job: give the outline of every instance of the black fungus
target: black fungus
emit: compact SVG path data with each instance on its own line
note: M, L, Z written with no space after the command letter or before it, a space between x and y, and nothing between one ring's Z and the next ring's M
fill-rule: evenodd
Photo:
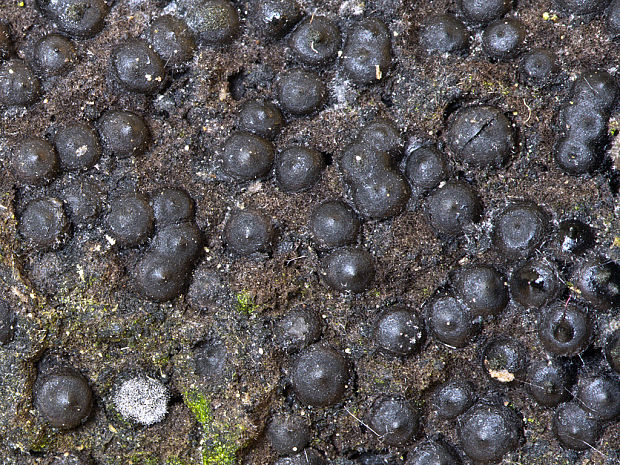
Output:
M519 64L519 70L521 78L529 85L538 86L544 86L552 82L559 73L560 69L557 56L552 50L548 49L538 48L530 51L523 55Z
M17 179L21 182L36 185L48 184L58 173L59 165L58 156L53 146L47 140L35 137L29 137L18 142L13 149L13 170Z
M540 404L547 407L553 407L566 400L570 397L569 385L570 379L565 364L559 361L551 359L532 362L528 368L527 379L527 387L536 401Z
M441 440L429 440L415 447L412 451L407 454L407 460L404 465L459 465L462 463L458 454L451 445Z
M14 312L11 309L8 303L3 300L0 300L0 346L9 343L12 339L14 334L15 328L15 320L16 320Z
M144 154L148 147L151 137L149 128L143 117L130 111L112 110L104 113L98 121L98 129L104 149L109 153L119 158L126 158L132 156L138 156Z
M324 346L317 343L309 347L299 355L292 368L291 375L293 388L298 398L302 403L313 406L328 406L341 400L344 395L349 375L347 360L337 351L329 347Z
M214 381L221 380L222 376L227 373L228 351L224 343L218 340L209 340L198 345L194 350L194 366L196 374L206 379Z
M79 121L70 123L64 126L57 131L54 137L54 144L60 160L60 164L63 170L82 170L89 169L97 163L102 154L102 150L97 133L89 123Z
M464 24L457 18L449 14L436 15L424 20L419 31L419 41L422 48L427 54L432 55L436 53L461 53L467 51L469 44L469 34Z
M276 343L283 349L288 352L293 352L304 348L314 342L317 341L321 334L321 323L316 313L310 309L298 308L288 312L277 322Z
M594 305L599 309L606 310L612 307L616 307L620 305L620 265L612 261L601 258L595 258L587 261L578 267L574 274L574 282L580 292L580 296Z
M195 206L193 200L185 190L178 188L164 188L155 192L151 197L151 204L153 211L155 220L158 226L179 223L193 219Z
M13 45L10 32L10 29L8 25L4 23L0 23L0 61L8 59L11 55L13 51Z
M510 279L510 292L513 299L522 305L529 308L538 308L549 303L552 299L556 297L560 290L560 282L557 268L549 260L543 259L532 259L517 267L513 272Z
M306 446L310 439L310 430L305 420L299 416L287 415L280 415L273 418L267 427L266 434L275 452L281 455L287 455L301 452Z
M594 447L601 433L601 427L600 422L583 409L581 406L574 402L569 402L559 406L555 412L553 427L555 434L562 445L570 449L579 450L586 450Z
M24 61L17 59L12 59L0 65L0 106L26 106L34 103L39 98L41 91L41 85L30 66Z
M271 219L266 215L256 210L250 209L233 211L225 226L223 235L225 242L230 249L236 253L242 255L249 255L256 252L266 252L270 250L274 237L274 230Z
M154 301L163 302L173 299L179 295L184 289L188 283L189 279L189 270L186 264L171 260L156 253L147 252L136 265L133 271L133 278L136 289L142 296Z
M595 241L595 237L591 227L583 222L578 220L566 220L561 222L560 223L558 229L558 239L563 252L575 254L581 254L593 246Z
M314 209L311 215L309 223L309 228L314 238L322 247L329 248L334 248L354 243L358 235L360 228L360 222L356 214L351 207L342 201L336 200L324 202Z
M301 18L301 11L296 0L265 0L258 2L255 8L255 20L257 29L267 35L275 38L279 38L289 32L293 27Z
M419 433L420 427L420 413L406 400L399 397L379 397L373 404L368 415L368 423L371 429L380 436L382 442L389 445L400 446L407 444Z
M221 150L222 161L224 170L230 175L241 181L246 181L256 179L265 176L271 169L274 159L274 147L269 141L257 135L243 131L232 133L232 135L226 140Z
M118 45L112 50L111 57L111 62L113 71L116 77L120 82L122 86L131 91L146 94L153 94L159 92L165 84L166 74L164 63L154 50L143 40L139 39L130 39Z
M620 34L620 0L613 0L610 5L607 12L607 20L606 24L607 26L607 30L613 38L617 38Z
M483 32L482 41L482 46L484 50L491 58L503 60L513 58L520 52L525 38L525 28L523 24L520 20L513 18L502 19L487 26Z
M163 15L158 18L151 24L147 34L149 42L154 50L162 59L167 67L174 68L180 68L186 63L192 60L196 45L193 35L186 24L182 19L169 15Z
M527 352L523 345L520 341L504 336L500 336L492 339L482 348L482 367L486 374L495 382L506 385L514 385L522 383L527 365Z
M473 316L472 311L458 300L452 297L440 297L432 302L427 310L426 320L430 331L435 338L446 345L453 347L463 347L470 343L479 330L480 326L479 321Z
M469 184L461 181L449 181L431 192L426 202L426 210L430 224L437 233L453 236L461 234L466 226L479 220L482 210L482 204L477 194Z
M313 15L300 23L291 35L290 40L290 45L299 60L303 63L309 65L324 65L333 60L336 56L341 44L341 34L337 25L333 21L323 16Z
M70 429L77 427L86 420L92 411L93 401L93 395L87 380L76 370L69 368L58 368L36 378L34 389L34 402L40 414L53 428Z
M558 302L557 303L543 310L540 317L539 330L539 337L542 344L546 350L555 355L568 356L576 355L584 350L589 344L592 333L592 323L587 312L576 305L577 304Z
M495 243L508 258L526 257L532 254L542 243L545 239L549 228L547 214L538 205L528 202L523 202L507 207L494 222L494 227L493 238Z
M403 356L409 355L419 350L425 338L425 329L423 324L416 314L403 307L398 307L385 310L379 314L375 323L374 332L374 337L375 343L381 351L392 355Z
M281 105L284 110L294 115L308 115L320 109L326 101L327 95L327 89L323 81L318 74L313 71L298 68L294 68L279 76L278 81L278 98Z
M406 169L405 173L414 194L418 195L435 188L447 177L448 167L447 163L443 154L433 146L423 146L411 152L406 162Z
M44 250L57 249L63 245L68 236L70 225L64 210L63 203L59 200L55 198L42 198L28 203L23 211L19 221L18 231L25 240L32 246L40 250Z
M342 56L344 69L353 81L360 84L370 84L380 81L387 73L390 68L392 59L391 54L391 34L385 23L376 18L366 18L353 25L348 34L344 47Z
M578 101L581 103L586 103L591 105L599 110L607 112L611 110L619 94L619 88L615 78L607 72L603 70L590 69L584 72L577 78L573 84L572 91L572 101Z
M224 44L230 42L238 33L240 24L238 12L236 6L227 0L205 0L200 2L196 2L192 0L186 0L181 4L187 7L186 16L187 23L194 31L199 41L209 44Z
M190 264L195 261L201 252L203 240L201 231L194 223L188 222L182 222L178 224L171 224L161 227L159 227L151 243L151 250L175 263Z
M511 155L515 149L515 142L514 133L511 122L498 108L485 105L467 106L457 111L449 123L448 132L446 138L456 158L475 167L484 168L501 166Z
M576 102L568 103L561 108L559 115L559 128L562 133L571 139L596 146L604 142L607 136L607 129L608 115L604 112L592 107L589 103Z
M104 26L104 21L109 9L108 4L103 0L36 0L37 6L44 15L56 23L59 29L73 37L82 38L88 38L92 37L102 30Z
M239 129L250 132L269 139L275 138L280 132L284 125L283 115L277 106L267 101L258 99L245 102L242 106L239 112Z
M335 290L343 292L350 291L354 293L358 293L362 292L368 288L374 279L375 273L375 267L374 260L371 254L365 250L352 247L343 247L332 252L323 259L324 278L327 284Z
M369 179L377 176L387 171L391 171L392 160L390 154L383 150L379 150L372 147L358 139L353 143L346 147L339 161L340 168L343 173L346 180L353 184L361 183Z
M608 362L612 369L618 373L620 373L620 329L618 329L611 334L610 334L607 340L605 347L605 352L606 358Z
M493 267L486 265L477 265L467 267L459 271L456 276L454 282L454 288L457 295L462 299L465 304L471 308L475 315L485 316L498 314L505 308L508 302L508 292L504 277Z
M477 24L487 24L498 19L510 10L512 4L512 0L460 0L460 6L463 13L470 22Z
M62 195L68 212L73 223L77 225L92 225L97 219L102 212L105 195L102 187L97 181L81 180L72 182L63 189Z
M60 75L65 73L73 68L77 60L77 52L73 43L67 38L58 34L50 34L43 37L35 44L33 61L37 68L47 75Z
M379 170L373 175L363 180L353 183L353 199L359 213L366 217L377 219L385 219L399 214L405 207L410 196L410 190L408 184L400 173L390 169L381 171Z
M517 448L522 435L522 421L513 410L508 407L480 404L467 411L461 420L458 432L463 450L472 460L483 462L491 462L500 461L505 454Z
M607 376L597 376L593 377L589 377L579 380L577 395L580 406L597 418L601 420L612 420L620 415L620 382L615 378Z
M459 416L472 406L476 398L473 384L470 381L460 379L447 382L441 385L434 391L432 401L433 409L439 418L444 419L453 419Z
M119 197L111 201L108 214L106 220L109 232L114 239L122 246L136 246L145 242L150 236L153 230L154 222L153 211L147 200L143 195L135 193L131 193Z
M286 192L298 192L310 189L319 179L325 166L325 162L322 154L315 149L310 147L300 146L291 146L276 155L274 164L275 168L276 179L281 189Z

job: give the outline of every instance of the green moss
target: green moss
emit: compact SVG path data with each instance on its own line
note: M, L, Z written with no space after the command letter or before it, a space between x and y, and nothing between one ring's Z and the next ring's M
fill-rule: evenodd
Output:
M242 429L239 425L235 426L226 425L221 423L214 417L210 402L202 393L195 391L190 391L183 393L184 401L196 420L201 426L202 431L201 446L201 459L202 465L233 465L237 463L237 453L240 447L240 439Z
M257 310L257 305L255 304L253 296L246 290L242 290L241 292L237 293L235 297L236 301L235 307L238 312L246 315L250 315Z

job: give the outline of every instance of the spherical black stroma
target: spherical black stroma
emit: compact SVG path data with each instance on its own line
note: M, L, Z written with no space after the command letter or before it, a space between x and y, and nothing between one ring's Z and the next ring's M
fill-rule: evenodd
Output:
M23 61L18 59L12 59L0 65L0 107L17 106L27 106L32 104L40 98L41 90L41 85L39 80L34 73L30 65Z
M463 347L470 343L480 329L480 324L479 320L475 318L471 310L453 297L446 296L438 298L431 303L427 310L426 320L431 333L436 339L445 344L452 347Z
M267 428L266 433L272 447L278 454L285 455L297 453L301 452L308 443L310 439L310 431L305 420L299 416L289 415L278 415L272 419Z
M135 287L139 294L150 300L158 302L163 302L171 300L178 296L188 284L189 280L189 270L187 264L173 261L156 253L151 252L147 252L140 260L135 267L132 272Z
M174 68L180 68L187 62L191 61L196 48L196 44L192 33L185 22L181 19L170 15L163 15L156 19L151 25L147 33L149 41L154 50L162 59L167 67Z
M510 279L510 291L512 298L525 307L532 308L539 308L548 303L555 298L560 290L560 282L557 268L549 261L545 259L533 259L526 262L514 270Z
M313 14L311 17L304 20L298 25L291 35L290 41L290 45L299 60L303 63L309 65L325 65L336 57L337 53L340 48L342 39L340 31L337 25L332 21L326 17Z
M391 34L384 22L377 18L366 18L353 25L347 36L343 50L342 60L344 69L353 81L359 84L370 84L380 82L390 69L392 60L391 53Z
M562 445L570 449L579 450L586 450L596 446L596 443L602 431L600 422L583 409L580 405L575 402L569 402L559 406L555 412L553 427L556 436Z
M66 73L73 68L77 60L77 52L75 46L70 40L63 36L58 34L48 34L40 39L35 45L33 61L36 67L44 73L48 75L58 75Z
M569 385L570 379L565 365L561 362L557 360L542 360L531 363L528 369L527 382L527 387L536 401L540 404L547 407L553 407L564 401L570 397Z
M540 86L544 86L551 83L559 73L560 69L556 55L551 49L534 49L523 55L520 61L519 68L520 75L525 82L530 85Z
M620 415L620 381L616 378L609 376L594 376L579 380L577 394L577 398L580 402L580 406L597 418L601 420L613 420Z
M512 0L460 0L460 7L467 20L475 24L487 24L498 19L510 10L512 4Z
M374 175L360 181L353 183L353 199L358 212L363 216L376 219L385 219L399 214L405 207L410 196L410 190L408 184L400 173L394 170L386 170L384 171L377 171Z
M224 238L227 246L235 252L241 255L249 255L256 252L267 252L271 247L274 234L273 226L269 217L256 210L250 209L239 210L231 214L224 228Z
M18 230L21 236L32 246L37 250L52 250L61 247L64 243L68 236L70 225L64 210L62 201L55 198L43 198L29 202L26 206L19 220Z
M275 105L268 101L255 99L245 102L241 107L239 114L239 129L250 132L269 139L275 138L280 132L284 125L284 120L280 109Z
M158 226L170 224L174 224L186 221L190 221L193 217L195 208L193 200L185 190L178 188L163 188L152 194L150 202L153 210L155 220Z
M93 405L93 395L87 380L76 370L69 368L60 368L37 378L34 389L34 402L41 416L52 426L56 428L67 429L75 428L85 421L91 413Z
M13 170L17 179L21 182L36 185L47 184L58 174L59 164L58 156L52 144L47 141L47 140L35 137L29 137L18 142L13 149Z
M153 238L151 245L151 249L163 257L165 257L174 262L186 264L190 264L194 262L202 251L203 238L200 230L193 222L183 222L176 224L170 224L159 228Z
M620 265L604 258L598 257L586 261L578 267L574 274L574 281L577 287L581 292L581 296L601 310L606 310L620 305Z
M304 404L323 407L333 404L341 400L344 394L349 376L349 372L346 359L336 350L319 344L314 344L299 355L292 368L291 375L293 388L299 400Z
M594 233L591 227L585 223L579 220L567 220L560 222L558 229L558 240L560 244L562 252L577 254L581 254L594 245L595 239Z
M367 289L370 285L374 278L375 272L375 267L374 260L371 254L364 250L352 247L344 247L334 251L324 258L323 263L323 272L326 283L335 290L342 292L350 291L354 293L360 293Z
M321 334L321 322L315 312L309 309L300 308L289 311L277 322L276 340L277 344L286 351L291 352L303 349L310 344L318 340Z
M460 379L447 382L438 387L433 394L432 403L433 409L439 418L444 419L453 419L459 416L472 406L476 398L474 387L470 381Z
M301 18L301 11L296 0L262 0L256 5L254 18L257 29L265 34L274 38L278 38L286 34Z
M309 189L318 181L325 166L325 162L321 153L311 147L299 146L293 146L287 148L276 156L275 161L275 170L276 178L280 187L286 192L298 192Z
M453 236L461 234L466 226L479 220L482 210L482 205L476 192L467 183L459 181L449 181L432 191L426 201L426 210L430 224L438 233Z
M308 115L320 109L326 101L328 92L325 84L318 74L312 71L299 68L294 68L279 76L278 81L278 97L280 104L285 111L297 116Z
M429 440L419 445L409 453L407 455L407 460L404 465L459 465L462 463L458 454L451 445L441 440Z
M160 91L165 84L166 74L164 63L157 53L142 39L130 39L118 45L112 50L111 59L112 69L116 77L120 82L123 87L130 91L146 94L154 94Z
M244 131L240 131L232 134L226 141L221 149L221 155L223 168L228 174L241 181L247 181L256 179L267 175L271 168L274 160L274 147L269 141L257 135Z
M373 404L368 415L368 422L373 431L380 436L382 442L389 445L400 446L407 444L419 433L420 425L420 416L418 411L405 399L398 397L386 397L379 397Z
M504 336L493 337L483 348L481 356L482 361L481 365L486 374L495 382L506 385L520 385L523 381L527 364L527 352L520 341Z
M199 2L192 0L184 0L179 2L184 13L187 23L196 35L199 42L222 45L231 42L238 33L240 24L237 8L234 4L227 0L206 0Z
M563 356L572 356L584 351L590 342L593 329L590 317L586 311L573 303L567 302L558 302L540 311L539 337L542 344L546 350L553 354Z
M132 156L139 156L145 153L151 140L151 134L148 126L143 117L130 111L112 110L104 113L98 122L98 128L103 147L106 151L119 158L126 158Z
M523 24L520 20L513 18L507 18L495 22L487 26L483 33L482 42L483 49L491 58L495 59L504 60L514 58L520 51L525 38L525 28Z
M94 166L99 160L102 154L102 150L97 133L89 123L81 121L77 121L68 124L59 129L54 136L54 144L59 157L61 167L65 170L85 170Z
M454 288L456 293L466 305L470 307L475 315L484 316L499 314L506 306L508 302L508 293L506 283L504 278L494 267L487 265L473 265L459 270L454 280Z
M309 228L314 238L322 247L329 248L334 248L354 243L358 235L360 228L360 222L356 214L351 207L342 201L338 200L333 200L324 202L314 209L311 215L309 223Z
M510 206L505 209L494 222L493 239L495 243L508 258L526 257L533 253L536 248L542 244L546 237L549 227L547 214L537 205L531 202L522 202Z
M422 48L428 55L432 55L437 52L442 53L463 53L468 49L469 43L469 34L466 27L460 20L453 16L448 14L440 14L424 20L421 26L419 34L419 41Z
M424 341L425 337L425 329L423 324L416 314L404 307L388 308L380 314L377 318L374 329L374 336L375 342L379 349L391 355L405 356L416 352Z
M522 420L509 407L479 404L467 411L460 422L458 432L462 448L471 459L482 462L490 462L499 461L508 452L514 450L518 447L522 434Z
M70 36L83 39L91 38L103 29L105 18L109 10L108 4L103 0L36 0L37 8L47 17L56 23L59 29Z
M406 162L406 176L412 188L412 193L416 195L423 193L436 187L447 177L448 171L448 165L443 154L434 147L430 146L423 146L411 152Z
M511 155L515 149L515 142L514 133L511 122L498 108L485 105L475 105L459 109L450 120L446 138L449 145L456 158L475 167L482 168L489 168L501 166Z
M153 230L154 224L153 211L147 199L142 195L138 193L130 193L112 200L106 220L110 234L122 246L127 246L131 247L139 245L145 242L150 236Z

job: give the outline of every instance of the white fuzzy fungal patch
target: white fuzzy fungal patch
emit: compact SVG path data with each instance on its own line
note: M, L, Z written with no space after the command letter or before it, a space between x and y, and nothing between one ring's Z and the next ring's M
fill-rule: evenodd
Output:
M166 415L169 396L166 387L159 381L145 376L141 376L126 380L118 387L113 397L113 402L115 407L122 417L143 425L148 426L161 421Z

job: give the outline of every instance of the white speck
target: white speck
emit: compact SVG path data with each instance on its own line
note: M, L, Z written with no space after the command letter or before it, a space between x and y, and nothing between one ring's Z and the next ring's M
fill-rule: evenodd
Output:
M145 77L148 82L151 82L152 80L152 75L150 74L146 74Z
M167 412L167 406L169 398L166 387L159 381L145 376L139 376L125 381L119 386L114 395L113 400L114 405L119 414L125 418L147 426L152 425L163 420Z
M110 236L109 235L105 235L105 238L109 244L113 246L114 245L116 244L116 240Z

